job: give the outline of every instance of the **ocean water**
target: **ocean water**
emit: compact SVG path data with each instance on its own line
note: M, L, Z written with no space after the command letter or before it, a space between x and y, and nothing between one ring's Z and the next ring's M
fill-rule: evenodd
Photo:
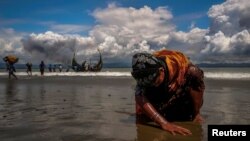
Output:
M132 79L129 68L117 68L115 69L104 69L100 72L95 73L91 72L82 72L78 73L72 72L59 72L51 73L45 72L45 76L42 78L37 70L34 71L32 77L27 76L25 70L17 70L18 80L8 80L6 72L0 71L0 138L4 141L45 141L100 141L106 140L109 141L134 141L173 140L180 141L184 140L189 141L207 141L207 125L212 124L250 124L250 68L202 68L205 75L205 88L204 101L201 113L205 120L201 125L190 122L176 123L191 130L193 135L188 137L182 136L173 136L155 126L135 124L135 108L134 93L135 81Z
M250 80L250 68L202 68L203 71L206 79L223 80ZM103 76L126 77L131 77L131 68L105 68L100 72L75 72L71 71L67 72L61 71L63 72L56 71L58 72L51 72L45 71L45 76ZM22 70L17 70L16 74L20 76L27 76L26 70L24 69L20 69ZM0 72L0 76L4 76L8 74L7 73L5 70L1 69ZM33 75L38 76L40 75L39 71L40 70L36 69L34 70L33 71Z

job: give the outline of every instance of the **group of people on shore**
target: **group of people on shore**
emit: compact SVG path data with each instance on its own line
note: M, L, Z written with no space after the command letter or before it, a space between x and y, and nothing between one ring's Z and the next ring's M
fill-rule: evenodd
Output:
M63 71L63 67L62 64L56 65L57 64L53 64L55 65L49 64L48 68L49 72L56 72L57 67L60 73L61 72ZM70 69L66 69L66 72L70 71L68 70Z
M10 80L12 75L15 79L18 79L16 75L15 74L16 70L14 65L13 63L9 63L7 60L6 65L6 70L8 71L9 75L8 79L9 78ZM57 65L53 65L53 66L52 68L52 64L50 64L48 70L49 68L49 72L56 72L56 68L58 68L59 72L62 72L63 68L63 67L60 63L57 67ZM32 76L32 66L33 66L31 62L27 62L25 65L26 65L26 71L28 75L28 76ZM41 63L39 65L39 69L41 76L43 76L46 68L46 66L44 62L45 61L41 61ZM67 72L70 70L68 69L65 71Z

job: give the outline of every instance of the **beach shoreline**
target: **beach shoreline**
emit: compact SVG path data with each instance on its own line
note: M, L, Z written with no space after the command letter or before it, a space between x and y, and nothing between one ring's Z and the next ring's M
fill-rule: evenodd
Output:
M7 76L0 76L0 133L0 138L6 141L29 141L38 140L57 141L61 140L65 141L74 140L92 140L97 141L101 140L130 141L134 140L141 141L147 138L152 139L168 139L196 141L207 141L207 124L249 124L249 108L241 108L244 107L249 107L249 87L248 89L249 80L229 80L229 81L213 79L205 79L206 89L205 88L204 103L201 112L206 121L201 125L189 122L177 123L193 131L193 135L189 137L176 136L175 138L165 131L155 127L135 124L135 111L134 90L136 83L131 77L127 76L41 76L37 76L19 76L18 80L13 79L9 80Z

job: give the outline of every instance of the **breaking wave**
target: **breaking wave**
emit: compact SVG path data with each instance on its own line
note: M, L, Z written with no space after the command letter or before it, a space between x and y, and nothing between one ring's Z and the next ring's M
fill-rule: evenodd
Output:
M118 72L106 71L102 72L60 72L45 73L44 76L95 76L112 77L131 77L131 73L129 72ZM238 80L236 79L243 80L250 80L250 72L239 73L235 72L205 72L205 78L212 79L233 79ZM27 73L25 72L16 72L18 73L14 73L18 76L27 76ZM5 72L0 72L0 76L9 75ZM36 76L40 76L40 73L38 72L33 72L33 75Z
M110 72L106 71L108 72L56 72L46 73L45 71L44 76L112 76L117 77L121 76L130 77L131 75L131 73L129 72ZM27 73L25 72L16 72L18 73L14 73L18 76L27 76ZM33 72L32 75L36 76L40 76L40 73L38 72ZM0 75L0 76L3 75L9 75L5 72L1 72Z
M217 73L213 72L208 72L206 73L205 74L205 78L216 79L236 79L243 80L241 79L246 80L250 80L250 73L240 73L232 72L234 73L225 72L221 72Z

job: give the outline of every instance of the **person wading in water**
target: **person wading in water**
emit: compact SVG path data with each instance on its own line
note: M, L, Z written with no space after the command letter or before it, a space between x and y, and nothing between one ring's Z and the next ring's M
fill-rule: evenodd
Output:
M43 61L42 60L39 66L41 75L43 76L44 75L45 65Z
M13 73L17 71L16 70L14 66L14 64L7 62L6 63L7 70L9 74L9 78L10 80L12 75L15 79L18 79L16 75Z

